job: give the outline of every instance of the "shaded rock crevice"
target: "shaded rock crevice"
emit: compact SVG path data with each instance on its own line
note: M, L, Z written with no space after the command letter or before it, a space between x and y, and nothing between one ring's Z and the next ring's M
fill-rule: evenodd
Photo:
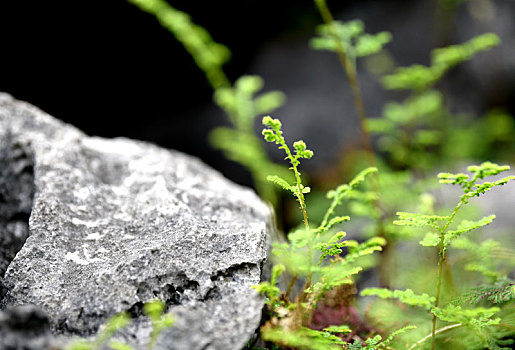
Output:
M65 339L51 334L49 318L42 310L33 305L22 305L24 306L12 307L0 312L0 348L4 350L10 350L25 349L29 350L46 349L61 349L66 343Z
M34 195L35 191L34 174L34 160L30 145L21 143L16 141L10 129L0 130L0 309L2 309L3 299L7 292L7 288L3 282L4 275L9 265L19 251L20 251L29 235L29 220L32 209Z

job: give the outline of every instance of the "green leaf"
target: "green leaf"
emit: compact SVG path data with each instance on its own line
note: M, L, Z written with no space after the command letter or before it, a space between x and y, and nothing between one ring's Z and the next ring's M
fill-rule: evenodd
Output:
M500 318L494 319L490 319L494 314L500 311L499 307L485 308L480 307L471 309L462 309L462 307L451 304L443 308L434 308L430 311L442 321L461 323L466 326L478 329L484 328L484 327L497 324L500 322Z
M271 182L278 186L287 191L295 192L295 188L289 184L288 183L287 181L283 179L278 176L274 175L269 175L271 176L267 176L267 181Z
M425 246L431 247L438 246L440 243L440 235L430 232L426 234L423 240L419 242L420 245Z
M472 185L466 188L465 189L465 193L462 198L462 199L466 204L469 198L478 197L483 194L489 191L495 187L504 185L510 181L515 179L515 176L510 176L494 182L486 182L479 184L474 184L472 189Z
M383 299L397 299L403 303L409 305L416 306L420 306L429 309L434 308L433 304L435 301L435 297L430 297L428 294L424 293L420 295L415 294L411 289L404 290L396 290L392 291L384 288L367 288L361 292L361 296L369 296L374 295L379 297Z
M348 245L349 241L339 242L345 237L346 233L344 232L338 232L329 239L328 242L322 242L315 245L315 249L319 249L322 253L320 260L321 263L325 259L330 256L334 256L338 255L342 253L342 249L341 248Z
M124 327L129 323L131 319L130 315L126 312L122 312L114 316L109 320L107 322L104 326L103 332L105 332L110 335L114 334L116 331Z
M303 194L307 194L311 192L311 188L307 186L307 187L302 188L302 192Z
M492 284L479 286L481 287L474 288L452 301L453 305L468 303L476 304L482 301L487 300L495 304L504 303L515 299L515 284L513 280L507 279L503 279Z
M444 48L436 49L432 51L432 63L429 67L421 65L413 65L409 67L403 67L397 68L393 74L383 77L382 82L383 86L387 89L394 90L407 90L422 91L430 87L440 80L446 71L459 63L469 59L477 53L491 48L499 43L499 38L494 34L486 34L472 39L469 41L460 45L455 45Z
M328 332L333 334L346 333L350 333L353 331L346 325L340 325L338 326L332 326L325 328L324 329L325 332Z
M478 272L488 277L497 279L497 278L501 277L501 274L492 269L491 266L485 265L485 263L480 261L475 261L477 262L473 262L467 263L463 268L467 271L473 271Z
M328 332L318 331L303 327L302 327L297 330L289 330L278 327L263 327L261 330L261 336L263 340L272 342L279 345L286 347L296 348L310 350L334 350L341 349L341 346L347 344L338 337Z
M367 130L372 133L383 134L388 134L397 129L397 125L393 121L383 118L368 118L366 121Z
M353 194L356 194L358 187L365 181L367 176L378 171L378 169L374 167L370 167L365 169L356 175L348 184L344 184L339 186L334 190L329 191L326 195L328 199L332 199L332 201L324 216L324 217L320 225L317 229L320 233L326 231L341 219L335 219L337 220L332 222L331 217L335 215L335 209L342 203L343 199L352 197Z
M388 32L384 31L374 35L368 34L364 34L360 36L356 39L356 43L355 47L356 57L362 57L372 55L377 53L381 51L384 45L388 44L392 39L392 35Z
M153 349L161 332L165 329L174 325L175 319L172 314L164 314L166 309L166 305L163 301L159 300L154 300L144 304L143 309L144 313L151 319L152 327L152 331L150 337L149 346L148 344L149 349Z
M465 236L461 236L453 242L453 247L460 249L464 249L469 251L472 257L473 261L465 265L465 270L470 271L476 271L482 273L484 276L496 278L496 279L503 276L495 270L495 266L493 262L493 250L499 247L499 243L491 239L486 240L478 244L472 241Z
M241 77L236 81L234 85L236 89L237 90L241 91L249 95L252 95L261 90L264 84L264 82L262 78L256 75L246 75Z
M277 283L277 279L285 270L286 269L284 265L280 264L276 264L272 269L271 278L271 284L274 285Z
M311 241L313 237L312 233L304 228L300 228L293 231L288 234L288 238L292 247L293 248L297 248L304 247Z
M442 184L456 184L460 185L463 184L468 183L469 176L465 174L461 173L456 174L448 173L440 173L437 175L440 180L438 181Z
M494 176L499 174L502 172L510 170L510 166L505 165L501 166L498 165L494 163L489 162L485 162L480 165L473 165L468 167L467 169L468 171L476 174L476 178L483 179L489 176Z
M381 341L381 346L383 347L387 347L393 340L397 335L404 333L409 330L414 329L418 328L417 327L413 325L409 325L392 332L382 343Z
M397 68L393 74L385 76L382 78L381 82L385 89L392 90L414 90L419 91L429 87L438 81L443 75L445 71L440 68L428 67L421 65L413 65L409 67L403 67Z
M353 282L350 276L356 275L364 269L361 267L350 267L344 263L338 262L327 266L323 266L318 269L322 272L323 278L322 284L323 284L322 290L326 291L335 287L339 286L343 284L352 284Z
M453 45L443 48L439 48L432 51L432 65L438 66L442 66L448 69L472 58L476 53L487 50L500 44L500 39L496 34L490 33L485 33L487 34L480 35L460 45Z
M331 229L332 227L336 225L350 220L350 217L348 216L336 216L338 217L333 217L329 222L326 227L327 229Z
M255 98L254 102L256 115L265 114L270 113L283 105L286 99L284 93L276 91L272 91L263 94Z
M312 39L309 44L313 49L320 50L327 50L337 52L343 51L352 63L358 58L375 54L382 50L384 45L391 41L392 35L387 32L382 32L375 34L367 34L363 33L364 25L362 21L358 20L354 20L349 22L333 21L330 25L324 24L317 27L316 31L320 36Z
M148 316L153 320L157 320L161 317L164 312L166 308L166 304L163 301L159 300L153 300L155 301L151 301L144 304L143 309L144 313Z
M444 245L447 246L455 239L459 237L462 234L485 226L491 223L496 217L495 215L491 215L487 217L484 217L480 220L477 221L463 220L456 230L447 231L445 236Z
M440 229L440 227L437 223L441 221L449 220L449 216L426 215L415 213L401 212L397 212L399 219L393 222L396 225L402 226L423 227L431 227L436 229Z
M67 344L65 348L67 350L95 350L96 346L93 343L83 339L78 339L80 340L74 340Z
M282 125L279 119L275 119L269 116L265 116L262 120L262 124L271 128L275 130L277 130L281 129Z
M353 189L364 183L366 179L370 174L377 173L378 169L375 167L368 167L356 175L349 183L349 188Z
M123 342L115 340L113 340L109 342L109 347L114 350L133 350L133 347Z

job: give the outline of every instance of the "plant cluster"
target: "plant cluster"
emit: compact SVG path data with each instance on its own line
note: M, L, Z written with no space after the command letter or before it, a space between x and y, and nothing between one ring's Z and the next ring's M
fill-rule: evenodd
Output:
M438 84L454 67L499 44L499 37L489 32L462 43L432 50L430 64L398 68L380 79L385 89L408 91L405 101L387 102L380 117L370 118L366 115L357 70L358 58L378 55L393 38L389 32L367 34L360 20L345 22L334 20L325 0L313 0L324 22L317 29L318 36L311 40L311 48L335 52L347 77L361 129L363 157L351 165L354 177L342 172L340 178L351 179L345 184L337 184L325 194L327 202L322 205L321 189L308 187L300 171L300 163L315 156L302 139L288 145L279 120L266 115L262 120L264 140L283 150L290 169L270 161L261 139L254 132L254 118L269 114L284 103L284 95L276 91L258 94L265 84L259 76L244 76L231 83L221 68L230 56L230 50L214 41L206 30L192 22L190 17L163 0L127 0L157 18L184 46L204 73L214 92L214 102L226 112L231 126L217 128L209 135L212 144L251 172L258 194L277 207L282 190L292 195L299 210L300 224L292 223L286 242L275 242L273 247L274 263L270 280L252 287L266 297L268 317L259 331L265 349L502 349L514 343L515 327L513 266L515 252L492 238L484 239L478 234L496 218L493 214L479 219L472 200L513 180L514 176L498 177L510 168L486 161L487 157L500 157L498 145L507 153L515 149L512 137L515 126L512 117L499 110L490 111L484 118L465 120L451 114ZM438 200L438 189L433 180L433 169L455 168L455 162L481 160L467 169L468 173L439 173L439 183L458 186L462 191L455 207L447 208L447 201ZM96 349L106 344L114 333L128 322L126 316L119 315L109 322L95 340L78 343L73 349ZM146 313L151 317L154 329L149 347L153 346L161 330L171 325L171 318L164 319L160 305ZM380 286L364 289L359 285L364 273L376 275ZM439 1L439 10L454 10L462 1ZM351 216L360 222L348 238L341 226L351 224ZM127 345L111 341L112 349L128 349ZM371 135L376 134L378 152L374 152Z
M110 318L102 328L94 339L80 339L73 341L67 345L66 350L101 350L107 347L114 350L134 350L133 347L126 343L112 338L119 331L131 323L131 315L126 312L122 312ZM154 348L158 338L162 331L173 326L175 319L170 313L165 313L166 307L165 303L159 300L154 300L144 304L143 309L144 314L150 319L152 327L150 338L146 348L150 350Z

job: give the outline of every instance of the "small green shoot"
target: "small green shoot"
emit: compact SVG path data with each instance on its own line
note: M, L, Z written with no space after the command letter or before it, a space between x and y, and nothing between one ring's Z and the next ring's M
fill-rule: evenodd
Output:
M170 314L164 314L166 307L165 303L160 300L155 300L145 304L143 310L146 315L150 318L152 325L152 331L148 348L153 349L161 332L166 329L172 327L175 322L174 317Z

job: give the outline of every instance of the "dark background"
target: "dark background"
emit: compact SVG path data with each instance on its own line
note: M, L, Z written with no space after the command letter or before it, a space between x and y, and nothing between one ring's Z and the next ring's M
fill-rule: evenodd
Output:
M203 75L183 48L154 18L123 0L83 1L21 1L0 1L0 90L33 104L50 114L76 126L88 134L106 137L122 136L154 142L164 147L177 149L198 156L240 183L248 183L248 175L236 165L224 160L223 156L209 147L206 140L209 129L226 122L211 101L212 92ZM319 55L328 62L330 75L335 75L344 90L345 80L335 56L329 53L310 52L306 40L313 36L314 27L321 21L312 1L285 0L279 1L174 1L169 2L175 7L192 15L194 22L206 28L215 40L228 46L234 55L225 70L232 80L246 73L260 73L275 88L280 88L288 94L288 87L299 83L292 76L290 84L279 81L280 68L273 69L274 59L265 64L261 63L267 56L258 54L271 43L286 51L297 45L306 49L307 55ZM328 1L332 11L339 17L368 16L367 31L390 30L394 35L391 51L396 53L398 64L428 63L428 50L443 41L454 42L456 38L442 36L433 25L451 25L450 33L460 33L460 24L438 22L434 8L435 1L384 0L380 1L341 1ZM469 87L482 91L483 100L474 101L480 112L500 106L514 113L514 79L500 70L493 73L502 77L501 90L495 79L487 88L475 85ZM378 88L371 83L371 88L370 109L375 113L382 104L383 96L375 98L373 91ZM303 62L302 56L291 56L292 67ZM287 120L289 113L299 116L300 105L295 112L283 111ZM460 84L472 84L455 75ZM423 2L428 3L425 8L416 7ZM456 21L468 22L457 15ZM472 94L464 100L477 99ZM321 110L326 104L318 101ZM319 129L307 128L312 133Z
M76 126L88 134L107 137L123 136L155 142L165 147L176 149L199 156L212 165L224 162L220 155L211 151L205 141L208 131L224 120L214 120L207 124L195 112L201 106L212 104L212 91L189 55L170 33L163 29L155 19L124 0L75 1L0 1L1 64L0 90L33 104L50 114ZM173 6L190 14L196 23L205 27L216 41L229 46L234 56L225 69L229 77L234 79L247 72L249 63L262 44L274 37L313 27L318 22L318 16L311 1L170 1ZM342 0L335 8L342 8L346 2Z

